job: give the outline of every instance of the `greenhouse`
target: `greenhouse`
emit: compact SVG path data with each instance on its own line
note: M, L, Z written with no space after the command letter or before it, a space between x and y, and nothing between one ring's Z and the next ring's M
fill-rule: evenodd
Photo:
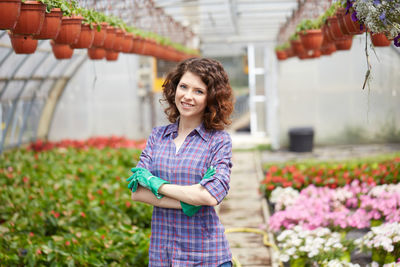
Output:
M400 264L400 0L37 0L0 0L0 266L202 266L207 267L250 266L394 267Z

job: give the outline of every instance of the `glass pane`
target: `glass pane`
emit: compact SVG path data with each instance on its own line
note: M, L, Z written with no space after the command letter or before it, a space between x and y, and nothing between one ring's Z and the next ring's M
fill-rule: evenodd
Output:
M36 138L36 133L40 118L42 108L43 108L44 101L40 100L37 100L33 101L29 101L27 107L28 115L25 122L24 123L24 129L21 140L21 143L26 143L34 141Z
M32 80L28 82L28 83L25 87L20 97L21 98L26 99L30 99L35 91L39 90L39 89L41 82L41 81Z
M16 81L10 80L7 84L7 81L4 86L1 88L1 92L2 96L1 95L1 100L12 100L16 98L22 89L25 83L24 81Z
M50 55L46 52L40 52L38 51L28 57L27 58L20 69L17 72L15 76L18 78L28 78L32 76L41 65L44 58L44 57Z

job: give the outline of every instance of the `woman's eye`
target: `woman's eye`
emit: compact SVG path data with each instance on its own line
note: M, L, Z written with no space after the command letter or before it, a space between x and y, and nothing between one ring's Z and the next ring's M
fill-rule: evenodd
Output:
M182 84L181 83L179 87L183 89L186 89L187 88L186 85Z
M197 94L203 94L205 93L201 90L197 90L197 92L196 90Z

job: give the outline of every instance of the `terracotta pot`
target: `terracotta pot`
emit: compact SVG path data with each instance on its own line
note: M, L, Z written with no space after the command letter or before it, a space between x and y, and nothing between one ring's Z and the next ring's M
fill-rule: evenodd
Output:
M328 43L324 45L322 45L320 51L321 49L321 54L324 55L330 55L334 52L336 51L336 47L335 43Z
M323 36L323 43L328 43L333 42L332 36L330 32L329 27L327 24L324 24L322 28Z
M375 47L385 47L390 46L391 42L386 36L385 34L381 33L370 33L370 37L372 42Z
M144 55L153 56L157 57L158 53L158 47L155 41L151 39L145 39L145 41L143 49L143 53Z
M131 50L130 53L140 54L144 53L141 51L143 51L144 43L144 39L142 37L138 36L134 36L133 40L133 45Z
M109 61L116 61L118 58L119 52L116 52L112 50L106 50L106 60Z
M38 40L34 40L31 35L16 35L12 33L9 32L9 35L13 49L16 54L31 54L35 52L38 44Z
M353 21L350 13L346 14L345 14L343 18L345 23L346 28L350 34L356 35L357 34L361 34L365 32L365 27L360 25L361 24L357 21Z
M61 44L57 43L53 40L51 40L50 43L51 44L53 53L56 59L69 59L72 57L73 53L73 49L67 44Z
M295 55L303 54L305 51L304 47L303 46L301 41L299 40L291 40L291 46L294 51Z
M321 55L322 54L320 49L314 49L316 50L312 50L312 52L310 56L312 58L319 58Z
M104 41L106 37L107 29L106 31L108 24L106 23L102 23L99 25L94 25L95 29L94 34L94 38L92 46L97 47L102 47L104 43Z
M286 52L282 50L278 50L274 52L276 52L277 59L280 60L286 60L288 58Z
M323 40L323 35L321 29L317 29L315 30L309 30L303 31L299 34L300 36L301 41L304 48L304 49L309 50L316 50L320 48L322 44Z
M114 48L113 47L116 35L116 30L115 28L111 26L107 26L106 31L106 36L104 41L103 48L106 49L110 50Z
M3 30L8 30L6 29L12 30L14 29L18 19L20 15L21 0L1 0L0 3L0 29Z
M329 30L330 30L332 39L334 40L338 40L344 38L344 35L341 30L339 26L338 19L336 16L332 16L332 17L327 18Z
M93 42L95 33L95 28L92 29L89 24L83 24L81 28L81 31L79 35L77 43L71 44L71 48L76 48L80 49L84 48L88 48L92 47Z
M83 17L79 16L71 17L67 17L63 16L62 19L60 29L58 36L54 39L56 43L61 44L73 44L77 42L81 31L82 25Z
M344 17L346 12L345 8L340 8L336 11L336 15L338 20L339 27L341 31L344 35L349 35L350 33L347 28L345 24L345 22Z
M339 50L350 50L352 45L353 37L351 36L346 36L348 37L339 40L335 40L336 49Z
M114 42L113 47L112 49L117 52L121 52L125 36L125 32L123 30L118 28L119 29L116 29Z
M61 9L57 8L51 9L51 13L45 13L45 16L42 27L38 34L34 35L34 39L52 39L56 38L59 32L61 24L62 13Z
M100 60L104 58L105 58L106 54L106 50L103 48L102 48L93 47L88 49L88 55L90 59L95 60Z
M131 51L133 44L133 35L130 33L126 33L123 40L122 45L121 52L125 53L129 53Z
M20 15L18 19L15 27L13 31L14 34L25 34L30 35L39 33L42 27L43 23L45 17L46 5L36 1L27 1L21 4Z

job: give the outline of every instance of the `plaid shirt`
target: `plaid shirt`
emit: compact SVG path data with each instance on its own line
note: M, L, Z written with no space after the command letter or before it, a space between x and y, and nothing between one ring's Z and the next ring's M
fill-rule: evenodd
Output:
M188 185L199 183L206 188L213 197L220 203L228 193L232 163L231 140L229 134L224 131L206 131L203 123L188 135L177 153L173 140L178 136L178 122L167 126L158 127L154 128L141 155L140 160L137 166L148 169L152 174L168 181L173 184ZM203 206L198 213L191 217L186 216L182 210L154 207L152 219L152 232L149 251L149 266L191 266L214 267L231 260L231 254L228 242L225 236L223 227L213 207L209 206ZM216 173L211 179L201 180L209 166L216 166Z

